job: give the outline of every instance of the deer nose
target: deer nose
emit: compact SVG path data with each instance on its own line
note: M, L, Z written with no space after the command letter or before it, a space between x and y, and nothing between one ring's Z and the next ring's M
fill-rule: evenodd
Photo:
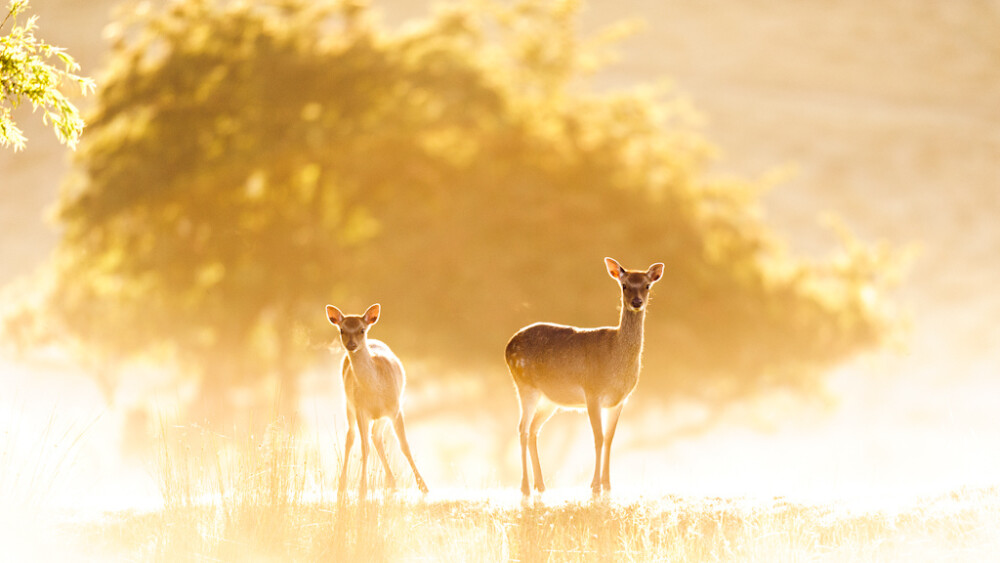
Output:
M349 352L353 352L357 350L359 346L355 343L351 342L346 344L345 347Z
M638 309L643 305L643 300L637 297L631 300L631 304L633 308Z

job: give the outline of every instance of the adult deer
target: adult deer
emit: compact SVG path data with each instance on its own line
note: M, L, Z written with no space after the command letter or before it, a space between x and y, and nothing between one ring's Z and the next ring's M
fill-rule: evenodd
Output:
M626 400L636 386L640 375L644 319L650 288L663 275L664 265L656 262L646 270L627 270L611 258L605 258L608 274L621 285L622 305L618 326L585 329L550 323L536 323L521 329L509 341L505 350L506 361L519 397L521 413L519 425L522 466L521 492L526 496L530 494L527 459L529 447L532 458L535 489L540 492L545 491L537 449L537 433L559 408L586 408L593 431L595 450L595 467L591 487L594 494L610 489L610 449L620 414ZM602 409L607 411L606 427L602 427Z
M395 481L385 453L383 439L385 425L391 420L402 451L410 465L419 489L426 494L428 489L415 464L406 438L402 408L402 395L405 384L405 373L401 362L386 344L378 340L367 338L367 331L379 320L380 304L373 304L362 316L345 316L337 307L326 305L328 320L339 328L342 343L347 352L342 363L342 373L345 391L348 426L343 463L339 483L339 491L345 490L349 457L355 437L355 427L360 434L362 459L361 479L359 487L359 499L364 499L367 492L367 459L374 420L374 444L385 471L389 488L395 488Z

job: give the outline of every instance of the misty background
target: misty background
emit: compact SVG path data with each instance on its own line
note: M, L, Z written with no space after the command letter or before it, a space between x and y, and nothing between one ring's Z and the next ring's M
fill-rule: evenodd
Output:
M795 256L821 260L838 242L826 216L838 217L864 243L883 243L914 256L899 286L887 297L904 319L894 343L828 370L820 400L779 390L737 401L719 414L696 400L677 400L668 411L626 408L615 445L616 481L656 482L664 491L715 494L846 494L936 492L960 486L992 483L999 468L995 380L1000 267L992 258L1000 246L1000 228L997 224L1000 140L1000 2L795 2L763 0L754 2L590 2L581 13L581 30L592 31L624 18L641 21L640 31L615 47L619 59L591 80L599 91L664 80L687 98L700 117L704 137L721 151L714 172L775 183L762 197L760 214ZM119 389L116 407L109 411L96 383L62 362L6 366L2 373L12 412L44 420L55 411L71 425L98 417L76 456L82 480L100 491L130 483L130 490L145 490L143 453L131 460L127 480L119 476L121 446L132 440L128 428L154 426L158 416L145 393L156 384ZM70 154L30 112L19 112L29 141L26 151L0 153L0 282L9 283L41 266L61 235L45 218L69 169ZM416 413L409 432L412 448L430 485L514 486L518 459L515 450L517 409L512 388L508 397L497 397L507 420L470 421L443 413ZM66 48L99 83L110 51L104 36L114 2L45 1L31 5L48 42ZM591 450L584 418L560 414L541 433L542 459L552 486L584 484ZM322 369L309 370L302 379L304 419L333 444L341 434L337 350ZM613 323L616 298L599 262L579 264L578 278L605 290L602 299L583 305L598 322ZM384 23L393 27L429 12L422 2L374 2ZM411 378L410 411L435 394L425 368L404 356ZM666 313L668 296L655 292L650 317ZM93 96L76 100L85 110L95 101ZM571 322L536 311L540 320ZM489 455L475 455L486 441Z

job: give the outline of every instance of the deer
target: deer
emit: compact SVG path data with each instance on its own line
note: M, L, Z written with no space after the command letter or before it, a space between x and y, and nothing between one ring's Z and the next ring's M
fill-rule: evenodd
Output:
M415 464L406 436L402 404L402 396L405 385L405 372L401 361L384 342L366 336L369 330L380 318L380 304L370 305L363 315L344 315L336 306L326 305L326 312L329 322L338 327L342 345L346 351L341 368L345 394L348 426L343 463L339 481L339 494L346 490L348 463L356 432L360 434L361 456L361 474L359 488L359 500L367 497L367 462L370 441L373 441L386 475L386 483L390 489L396 489L395 481L386 456L383 437L386 425L391 421L401 449L411 468L420 491L426 495L428 489ZM374 425L374 441L371 433Z
M656 262L646 270L627 270L612 258L604 258L608 273L621 286L621 307L618 325L595 328L583 328L551 323L535 323L521 329L510 338L505 349L505 357L520 403L519 433L522 468L521 492L527 498L531 493L528 471L528 449L531 455L535 490L541 493L545 491L537 447L537 436L543 425L560 409L586 409L593 432L595 451L595 463L591 489L595 496L610 491L610 450L621 411L639 381L644 335L644 319L652 285L662 277L665 265ZM602 426L602 411L608 414Z

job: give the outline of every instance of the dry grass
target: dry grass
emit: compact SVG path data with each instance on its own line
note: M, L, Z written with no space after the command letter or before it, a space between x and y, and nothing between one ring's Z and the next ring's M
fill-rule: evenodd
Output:
M475 492L472 499L439 492L421 498L414 489L391 493L377 492L362 503L351 492L340 499L326 484L333 481L307 447L276 427L261 444L251 440L235 445L214 437L200 446L173 446L163 458L162 479L165 507L158 512L109 514L103 522L85 524L78 532L95 560L152 561L842 561L980 561L992 557L1000 547L1000 491L994 489L965 491L891 510L858 510L843 506L816 506L779 500L657 498L558 499L559 491L523 503L515 490Z

